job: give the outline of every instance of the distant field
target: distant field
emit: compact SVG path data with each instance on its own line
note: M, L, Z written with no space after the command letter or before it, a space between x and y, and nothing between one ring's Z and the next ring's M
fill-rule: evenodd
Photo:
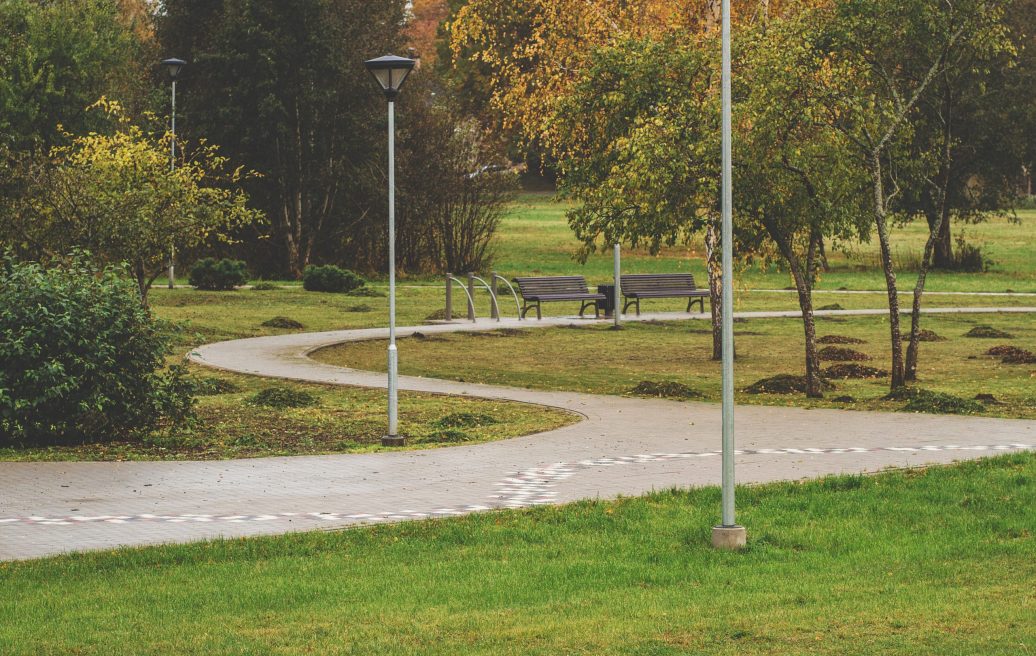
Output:
M495 268L508 275L543 275L582 274L595 281L603 281L612 275L611 250L591 256L586 264L579 264L574 256L579 247L564 216L568 204L555 202L547 192L521 195L500 229ZM989 272L977 274L935 272L929 276L928 289L947 291L1036 291L1036 210L1018 212L1017 222L999 217L976 225L953 225L957 233L964 232L968 241L980 247L994 263ZM884 288L884 280L877 262L878 247L876 241L866 244L828 245L832 271L825 274L818 288L833 290L843 287L855 290ZM704 278L704 249L699 241L685 246L665 249L655 257L644 251L624 253L624 270L633 273L689 271ZM894 253L903 261L918 259L927 235L927 228L919 222L895 228L893 233ZM791 283L789 276L774 269L767 270L750 269L739 272L739 284L749 288L783 288ZM912 276L905 272L899 277L904 291L912 287Z

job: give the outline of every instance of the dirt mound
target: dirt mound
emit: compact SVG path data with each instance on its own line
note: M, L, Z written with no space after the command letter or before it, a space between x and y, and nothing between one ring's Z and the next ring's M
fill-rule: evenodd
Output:
M1010 339L1014 337L1013 335L993 327L985 325L980 325L974 327L964 335L965 337L976 338L991 338Z
M856 403L856 399L854 397L847 395L840 396L832 399L833 402L851 404Z
M844 310L846 308L837 303L833 303L835 304L830 304L822 306L815 308L819 311Z
M760 380L745 388L745 392L751 394L781 394L806 393L806 380L805 376L785 374L780 374L775 376ZM828 391L835 389L834 385L829 382L821 380L821 390Z
M877 368L856 364L837 364L829 367L823 372L825 377L837 379L854 379L883 378L889 376L889 372Z
M817 339L817 344L862 344L866 343L865 340L847 336L835 335L827 335Z
M944 414L959 414L964 415L978 413L984 411L984 406L976 400L966 399L949 394L918 388L911 388L907 387L896 390L887 395L882 399L893 401L908 401L901 409L908 412Z
M818 356L822 360L841 362L860 361L866 361L872 358L864 353L852 349L833 346L829 346L822 349L818 352Z
M416 340L420 341L431 342L439 342L448 341L446 337L441 336L437 335L429 335L419 332L413 332L409 337Z
M919 342L935 342L946 341L946 338L940 336L933 331L925 329L922 329L919 334Z
M1002 362L1005 364L1036 364L1036 354L1023 349L1018 353L1013 353L1002 358Z
M634 394L645 396L668 398L687 399L695 399L704 398L704 394L681 383L677 382L668 382L642 381L630 390Z
M1013 346L1007 345L1001 345L990 348L985 354L990 356L999 357L1004 364L1036 364L1036 355L1028 350Z
M992 405L1001 406L1006 404L996 399L994 395L986 393L979 393L973 399L987 405Z
M303 324L290 318L281 316L277 316L260 324L265 327L269 327L285 329L300 329L305 328Z
M992 347L985 352L985 355L999 357L1029 353L1024 349L1009 345L997 345L999 346Z

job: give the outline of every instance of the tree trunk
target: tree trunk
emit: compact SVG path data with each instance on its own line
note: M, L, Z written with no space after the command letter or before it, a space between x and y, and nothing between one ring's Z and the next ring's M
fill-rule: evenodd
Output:
M141 303L144 307L148 307L148 294L151 281L148 277L143 262L139 260L133 265L133 274L138 287L138 291Z
M707 258L706 262L710 297L713 351L711 360L716 361L722 361L722 265L720 258L719 232L711 221L706 228L705 242Z
M891 389L895 390L905 386L905 379L897 284L891 254L884 193L882 167L879 152L872 154L871 170L874 199L875 221L879 238L882 265L887 287L891 340Z
M934 246L934 256L933 265L939 269L951 269L954 265L951 229L951 224L948 217L949 211L948 205L935 222L938 226L938 232ZM930 222L930 231L932 226Z
M803 321L805 349L806 393L807 398L822 398L823 396L819 357L817 353L815 323L812 299L813 272L815 253L822 241L822 235L812 235L810 249L805 270L800 259L793 250L791 237L780 230L776 223L764 218L763 222L768 232L788 264L794 280Z

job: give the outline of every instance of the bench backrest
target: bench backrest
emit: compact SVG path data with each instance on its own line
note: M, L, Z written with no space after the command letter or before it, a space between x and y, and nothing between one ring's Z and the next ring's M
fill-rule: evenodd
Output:
M674 274L627 274L621 276L621 287L623 292L635 293L668 290L697 290L692 273L676 273Z
M587 282L583 276L559 276L555 277L523 277L515 278L523 297L530 296L558 294L584 294L589 293Z

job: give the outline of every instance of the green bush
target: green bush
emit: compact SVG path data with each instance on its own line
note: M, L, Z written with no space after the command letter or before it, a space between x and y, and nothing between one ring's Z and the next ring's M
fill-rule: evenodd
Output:
M363 278L354 272L332 265L325 266L308 266L303 273L303 286L306 291L345 293L361 288L366 282Z
M227 291L247 283L248 275L246 263L240 260L207 258L203 258L195 263L190 272L189 277L190 285L200 290L213 291Z
M57 269L5 260L0 261L0 445L39 445L141 437L161 425L180 423L192 417L193 387L182 367L164 368L170 338L160 324L140 302L135 286L110 271L97 274L78 261Z
M272 291L281 289L281 287L273 282L265 281L259 281L252 285L251 289L254 291Z

